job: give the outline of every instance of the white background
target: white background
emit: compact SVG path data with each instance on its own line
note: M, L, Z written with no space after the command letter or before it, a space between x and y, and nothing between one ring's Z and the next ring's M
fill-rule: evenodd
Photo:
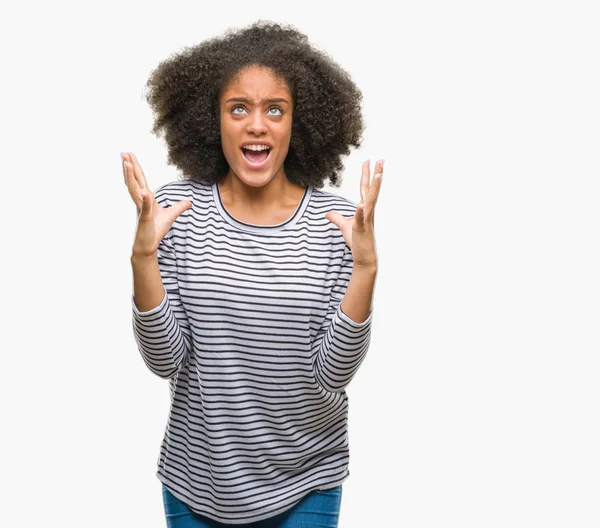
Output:
M262 18L293 24L346 68L363 91L366 128L363 146L346 159L343 187L330 189L358 203L361 161L386 158L386 170L377 209L376 235L379 265L370 352L349 388L350 476L343 487L340 527L596 527L600 525L599 331L600 121L600 20L592 1L401 2L391 12L391 3L255 2L28 2L1 12L2 250L2 525L12 527L165 527L156 462L168 412L168 384L146 369L134 341L131 323L132 278L129 259L136 226L135 208L123 182L119 152L133 150L141 162L152 189L178 178L177 170L167 164L166 144L151 134L152 114L141 93L149 72L173 51Z

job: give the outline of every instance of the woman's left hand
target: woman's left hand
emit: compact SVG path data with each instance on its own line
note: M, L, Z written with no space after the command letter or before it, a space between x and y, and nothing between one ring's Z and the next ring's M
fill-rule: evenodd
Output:
M374 231L374 218L375 208L381 185L384 159L376 164L375 173L371 182L369 159L362 164L362 175L360 185L361 200L358 205L354 217L345 217L337 212L329 212L324 216L341 230L347 244L351 250L355 267L356 266L377 268L377 258Z

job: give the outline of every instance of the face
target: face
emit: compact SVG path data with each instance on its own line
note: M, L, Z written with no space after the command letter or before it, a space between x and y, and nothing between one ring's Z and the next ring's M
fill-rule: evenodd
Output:
M235 79L229 84L220 97L220 120L222 149L230 168L228 176L236 176L247 185L257 187L267 184L274 178L284 177L283 164L288 151L291 136L292 114L292 99L291 94L284 80L275 76L272 70L261 67L252 67L241 71Z

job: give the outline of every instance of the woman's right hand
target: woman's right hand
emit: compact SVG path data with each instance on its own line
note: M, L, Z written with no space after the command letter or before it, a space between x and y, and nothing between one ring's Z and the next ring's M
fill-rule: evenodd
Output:
M170 207L165 208L159 205L152 192L148 187L146 179L138 160L133 153L121 153L125 183L137 209L138 217L138 226L131 256L146 257L156 256L159 243L167 233L178 216L186 210L192 207L192 202L188 200L179 201Z

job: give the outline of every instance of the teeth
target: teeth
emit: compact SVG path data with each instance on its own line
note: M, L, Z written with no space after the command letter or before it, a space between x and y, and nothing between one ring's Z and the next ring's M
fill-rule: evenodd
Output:
M246 145L242 148L255 151L268 150L269 148L268 146L264 145Z

